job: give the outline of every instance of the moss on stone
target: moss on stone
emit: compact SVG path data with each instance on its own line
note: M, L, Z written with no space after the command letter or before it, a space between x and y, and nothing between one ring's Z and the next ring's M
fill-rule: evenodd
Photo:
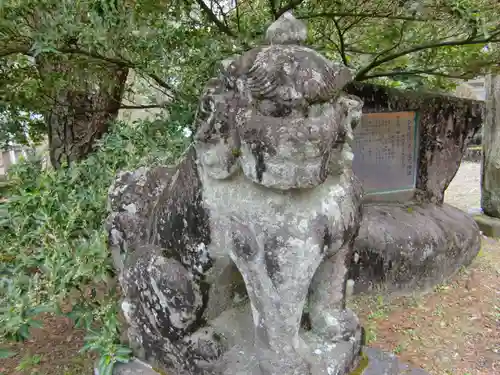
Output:
M369 362L369 360L368 356L363 353L361 353L360 356L361 357L359 363L358 367L349 374L350 375L362 375L364 371L368 366Z
M467 150L476 151L480 151L484 148L481 146L472 146L467 148L469 149Z
M151 369L161 375L169 375L166 372L158 368L154 367Z

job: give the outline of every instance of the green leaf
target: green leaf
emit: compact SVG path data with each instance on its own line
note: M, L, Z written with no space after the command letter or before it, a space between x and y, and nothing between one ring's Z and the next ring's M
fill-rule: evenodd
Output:
M0 349L0 359L6 359L12 357L16 355L16 353L7 349L1 348Z
M43 327L43 323L41 321L35 320L30 320L29 322L29 326L33 327L34 328L41 328Z

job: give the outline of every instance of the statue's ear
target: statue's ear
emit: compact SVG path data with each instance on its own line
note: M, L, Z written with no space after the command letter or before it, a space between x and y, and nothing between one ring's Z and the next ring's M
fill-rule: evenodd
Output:
M224 83L227 89L235 89L235 85L237 77L237 69L238 61L241 55L234 55L229 58L223 60L218 64L217 71L218 76L219 74L219 79Z
M333 82L335 87L339 89L343 89L347 84L353 81L354 75L354 71L346 66L342 64L332 62L331 64L334 72Z
M351 95L341 95L338 100L338 103L342 112L342 125L344 129L347 133L351 133L361 122L362 110L364 104L362 100L358 97Z

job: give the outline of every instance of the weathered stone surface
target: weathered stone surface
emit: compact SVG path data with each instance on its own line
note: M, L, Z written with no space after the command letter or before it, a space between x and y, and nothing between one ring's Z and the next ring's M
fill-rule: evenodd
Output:
M484 235L488 237L500 238L500 219L486 215L482 214L477 214L473 216L473 217L479 228Z
M156 367L186 368L191 371L196 368L195 362L218 354L217 340L207 331L207 337L199 335L193 338L188 334L205 325L204 313L208 298L208 288L205 272L213 266L207 247L211 241L208 214L202 203L201 186L195 162L195 151L190 149L176 169L163 168L141 169L132 173L120 174L110 192L110 207L112 212L108 219L109 241L114 257L116 268L120 270L120 281L125 297L122 308L129 325L128 334L130 343L138 357L152 363ZM229 293L218 300L232 298ZM205 340L210 341L209 348L205 348Z
M394 354L381 351L377 349L367 347L363 347L362 352L363 358L359 375L429 375L425 370L418 368L414 368L405 363L401 362ZM113 375L155 375L162 374L154 370L149 366L138 361L131 361L130 363L116 365ZM250 375L259 374L257 363L250 358L239 353L238 358L234 363L234 367L242 367L241 375ZM326 350L330 349L329 354L335 349L326 347ZM166 375L177 375L170 373ZM96 375L100 375L96 371Z
M500 116L500 109L498 108L500 103L500 76L488 75L485 82L486 94L485 122L483 130L483 154L481 186L481 206L485 214L492 217L500 218Z
M364 218L356 241L354 258L350 268L349 277L354 280L354 293L371 291L380 292L412 292L416 290L426 290L446 280L462 266L468 265L479 252L481 244L479 230L473 219L461 210L445 204L441 206L430 204L413 204L387 204L365 205L363 214Z
M377 349L364 347L362 352L368 361L368 365L360 375L430 375L425 370L411 367L407 364L400 362L398 358L394 354L383 352Z
M201 99L196 122L195 142L176 168L146 169L120 175L110 192L110 216L108 222L110 241L124 294L123 309L129 325L128 335L136 356L161 369L179 374L250 374L246 368L230 365L238 358L253 359L255 374L270 375L344 374L356 365L361 342L361 330L356 316L345 307L345 283L353 246L361 218L361 187L352 172L352 129L359 121L362 104L356 97L344 95L342 89L351 78L350 70L331 62L311 49L298 45L305 37L304 27L288 13L268 30L268 45L253 49L238 57L222 62L218 76L209 81ZM248 327L246 335L236 335L242 327Z
M467 148L462 160L465 161L476 162L480 162L482 161L483 153L482 149L479 145L479 147L475 146L477 147L469 147Z
M444 197L444 192L456 173L469 142L481 128L484 103L480 101L459 98L431 93L401 90L369 84L355 82L346 86L346 91L361 98L364 102L363 113L380 112L417 111L419 115L419 155L416 188L412 198L418 202L442 204Z

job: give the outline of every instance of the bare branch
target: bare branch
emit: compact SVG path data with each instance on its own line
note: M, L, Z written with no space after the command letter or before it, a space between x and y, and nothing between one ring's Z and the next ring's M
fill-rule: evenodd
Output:
M5 48L1 50L0 51L0 58L8 57L9 56L15 54L22 54L27 55L29 52L29 48L25 46L18 46L16 47Z
M219 20L213 11L206 4L203 0L196 0L196 2L210 20L213 23L218 27L220 31L231 37L235 38L237 37L227 25Z
M396 53L387 56L379 60L375 59L369 64L358 72L355 78L355 80L361 81L364 80L367 73L375 68L380 66L385 63L396 59L403 56L413 53L424 50L437 48L449 46L459 46L481 44L486 44L492 42L499 42L500 38L496 38L500 35L500 31L497 32L492 34L491 33L491 37L473 40L466 39L460 40L448 41L429 43L418 45Z
M424 18L422 17L405 16L401 15L393 15L390 13L379 14L369 13L343 12L324 12L320 13L317 13L306 15L296 17L302 19L308 19L326 17L324 18L345 17L353 17L368 18L385 19L400 20L420 22L436 21L441 20L435 17Z
M58 50L63 53L77 54L108 62L119 66L134 69L138 68L137 64L134 63L125 59L110 58L99 54L78 49L66 48ZM176 91L174 88L163 80L156 74L147 72L146 74L156 82L160 87L164 88L171 92L165 93L165 94L173 98Z
M271 16L274 18L272 19L277 19L277 11L276 7L275 0L268 0L269 7L271 14Z
M128 61L122 59L107 57L95 52L87 51L76 48L61 48L57 51L64 54L72 54L85 56L94 59L99 60L113 64L121 67L134 68L135 65Z
M237 28L238 32L241 32L240 19L239 5L239 1L237 0L235 0L236 14L237 24Z
M358 24L366 18L360 17L359 17L349 24L343 29L343 34L345 35L350 29Z
M398 71L394 71L377 73L368 75L365 75L363 80L378 78L382 78L386 77L387 78L403 76L424 75L429 75L455 79L464 79L474 75L472 73L452 74L435 71L431 69L425 70L418 70Z
M345 50L347 52L358 54L367 55L375 55L378 53L371 51L364 51L355 47L350 47L350 44L347 44Z
M228 21L225 13L224 12L223 8L219 1L215 0L215 2L220 13L224 21L224 25L229 29Z
M345 45L344 34L340 27L338 20L334 17L333 19L332 17L333 22L338 34L339 40L338 50L341 57L343 63L347 66L349 65L348 62L345 50Z
M166 106L164 105L156 104L153 104L149 105L120 105L120 109L150 109L163 108Z

